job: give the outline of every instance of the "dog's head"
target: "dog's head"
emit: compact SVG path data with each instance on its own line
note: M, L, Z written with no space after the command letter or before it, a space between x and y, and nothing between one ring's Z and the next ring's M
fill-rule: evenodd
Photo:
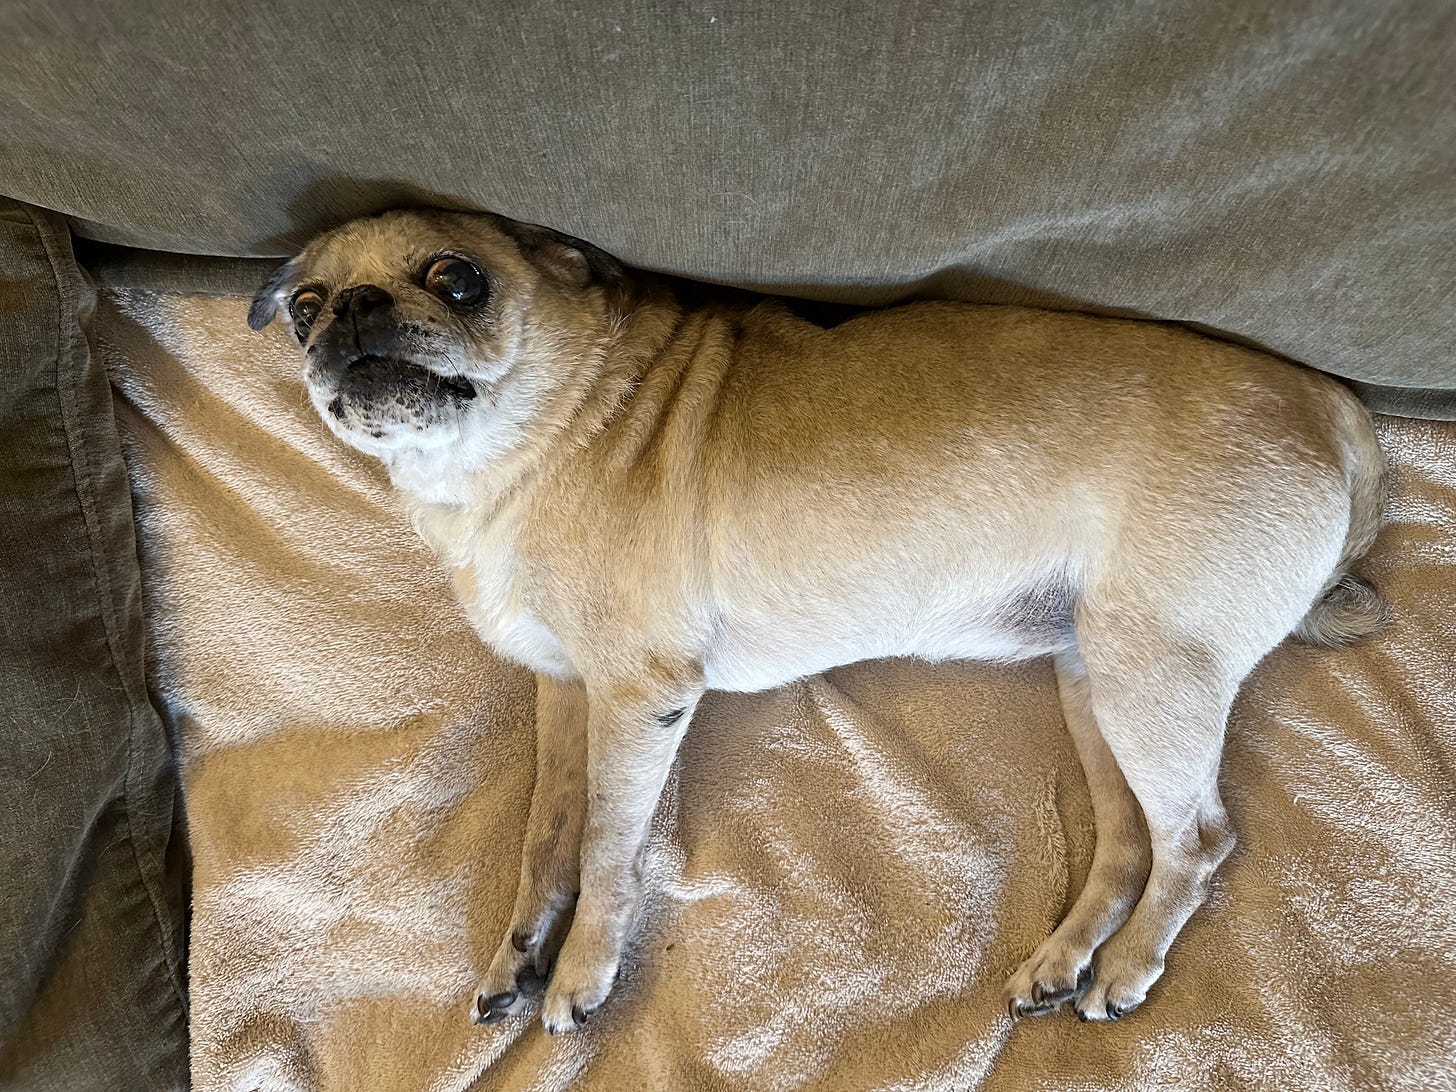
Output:
M260 289L248 314L249 326L258 331L280 316L298 340L305 357L304 376L313 405L332 431L352 446L393 463L415 452L454 452L473 467L511 450L554 394L575 378L569 374L606 319L611 292L622 283L622 269L603 252L558 233L489 215L428 210L398 210L350 222L315 239Z

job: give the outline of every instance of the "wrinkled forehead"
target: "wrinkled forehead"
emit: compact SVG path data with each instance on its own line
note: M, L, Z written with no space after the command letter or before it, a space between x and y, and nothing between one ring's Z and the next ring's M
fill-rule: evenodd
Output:
M505 236L482 216L396 212L347 223L312 242L301 257L300 282L316 282L327 285L375 283L411 276L432 258L444 252L461 253L487 263L504 258L510 245Z

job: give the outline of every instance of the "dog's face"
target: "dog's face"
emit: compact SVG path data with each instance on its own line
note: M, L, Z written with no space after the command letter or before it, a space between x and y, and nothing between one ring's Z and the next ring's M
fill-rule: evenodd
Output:
M313 406L334 433L350 445L392 463L414 451L454 452L473 466L511 450L539 410L569 377L576 343L596 326L604 311L602 285L621 272L607 256L563 236L486 215L425 210L401 210L350 222L316 239L261 288L249 312L249 324L258 331L281 316L305 352L304 376Z

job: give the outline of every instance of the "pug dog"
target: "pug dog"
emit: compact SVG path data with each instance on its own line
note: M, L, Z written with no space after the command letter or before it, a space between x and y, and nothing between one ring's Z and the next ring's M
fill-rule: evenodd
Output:
M1377 632L1389 614L1377 591L1351 571L1378 533L1385 469L1368 412L1337 381L1272 356L1170 325L1003 306L919 301L823 326L774 298L694 292L669 279L628 270L590 244L487 214L401 209L346 224L316 239L261 288L248 315L255 331L279 316L299 342L311 404L338 439L383 461L417 528L448 569L462 606L484 641L537 675L537 769L514 913L474 1000L473 1019L489 1024L522 1011L526 972L547 973L541 1020L553 1034L582 1025L610 995L640 895L639 854L670 765L705 690L761 691L850 662L896 655L930 660L1051 658L1066 720L1091 790L1097 834L1089 878L1068 915L1008 980L1004 999L1012 1018L1072 1005L1083 1020L1113 1021L1140 1005L1234 840L1217 784L1226 720L1242 680L1286 636L1336 646Z

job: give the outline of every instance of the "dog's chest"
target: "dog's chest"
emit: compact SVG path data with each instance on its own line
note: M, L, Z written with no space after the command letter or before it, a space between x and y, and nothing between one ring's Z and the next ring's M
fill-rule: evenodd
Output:
M558 676L569 672L569 661L560 642L548 626L522 605L511 567L505 558L493 558L486 562L463 565L451 570L452 583L470 622L482 639L499 654L534 671Z
M447 568L456 595L475 631L496 653L534 671L559 676L570 672L569 660L562 645L550 628L527 608L521 585L513 535L490 529L472 529L465 524L447 519L420 518L417 514L416 524L423 538L434 547Z

